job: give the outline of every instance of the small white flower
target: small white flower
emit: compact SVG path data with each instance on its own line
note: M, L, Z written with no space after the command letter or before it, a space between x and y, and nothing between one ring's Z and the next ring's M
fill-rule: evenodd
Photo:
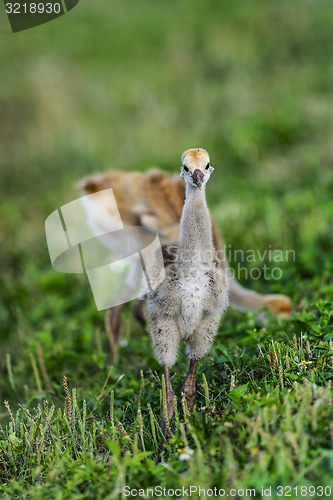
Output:
M184 461L186 461L190 459L190 458L194 453L194 451L192 449L188 448L184 448L182 449L178 449L179 453L180 453L179 458L179 460Z
M301 368L305 368L306 370L306 365L313 363L312 361L308 361L302 360L300 364L299 362L298 366L301 366Z

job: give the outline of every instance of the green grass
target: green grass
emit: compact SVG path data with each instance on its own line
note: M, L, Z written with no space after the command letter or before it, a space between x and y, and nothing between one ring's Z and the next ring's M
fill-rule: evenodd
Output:
M82 3L62 18L33 30L12 35L5 17L0 13L1 40L0 49L1 82L0 91L0 264L0 489L3 498L116 498L124 486L149 487L255 488L259 498L262 485L277 497L277 486L333 486L332 425L333 328L332 324L333 116L332 78L333 14L330 2L245 1L227 2L172 1L162 5L145 0L139 4L108 2L97 1ZM54 209L78 197L74 184L81 176L108 168L143 171L155 164L171 173L179 171L181 151L199 145L208 149L216 172L208 188L208 202L226 241L233 248L295 250L295 261L283 262L281 280L249 280L243 271L240 282L260 292L286 293L292 297L296 313L287 321L269 319L263 326L251 315L229 310L224 317L214 345L199 367L197 409L192 417L185 416L179 394L188 364L183 347L173 372L179 417L172 423L172 436L163 455L159 460L161 368L155 359L147 330L143 330L132 318L133 303L126 306L122 326L122 341L117 362L110 370L102 313L97 313L86 276L58 274L51 268L44 235L44 220ZM181 461L179 449L190 447L194 452L188 461ZM247 271L261 263L246 262ZM63 376L67 377L69 393L63 388Z

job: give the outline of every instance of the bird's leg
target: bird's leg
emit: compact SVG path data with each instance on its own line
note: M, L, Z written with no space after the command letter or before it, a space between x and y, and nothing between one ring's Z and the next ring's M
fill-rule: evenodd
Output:
M195 404L196 398L196 374L199 362L199 360L195 360L191 359L188 372L185 378L182 388L182 392L185 398L187 406L190 412L192 412Z
M121 312L125 304L121 304L111 308L107 310L105 317L105 326L108 338L109 343L110 355L110 360L112 363L116 360L118 351L118 347L120 338L120 318Z
M170 424L174 414L174 400L175 394L172 387L170 373L170 368L164 364L164 373L166 394L162 393L161 413L162 415L162 432L165 439L168 433L168 428ZM165 414L165 404L167 411L167 417ZM162 438L162 447L165 441ZM164 402L164 397L166 395L166 399Z

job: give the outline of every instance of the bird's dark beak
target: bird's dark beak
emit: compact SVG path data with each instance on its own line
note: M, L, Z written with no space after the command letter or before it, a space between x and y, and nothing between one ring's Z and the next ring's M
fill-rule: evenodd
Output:
M195 184L200 188L202 187L203 179L204 179L204 175L200 170L196 169L192 175L192 179Z

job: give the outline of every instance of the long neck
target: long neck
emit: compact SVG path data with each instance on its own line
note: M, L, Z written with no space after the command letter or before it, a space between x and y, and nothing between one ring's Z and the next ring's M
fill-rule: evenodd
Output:
M206 262L211 262L213 258L213 242L211 220L205 197L205 185L201 190L188 184L186 185L186 198L180 222L180 239L179 243L181 259L187 262L193 263Z

